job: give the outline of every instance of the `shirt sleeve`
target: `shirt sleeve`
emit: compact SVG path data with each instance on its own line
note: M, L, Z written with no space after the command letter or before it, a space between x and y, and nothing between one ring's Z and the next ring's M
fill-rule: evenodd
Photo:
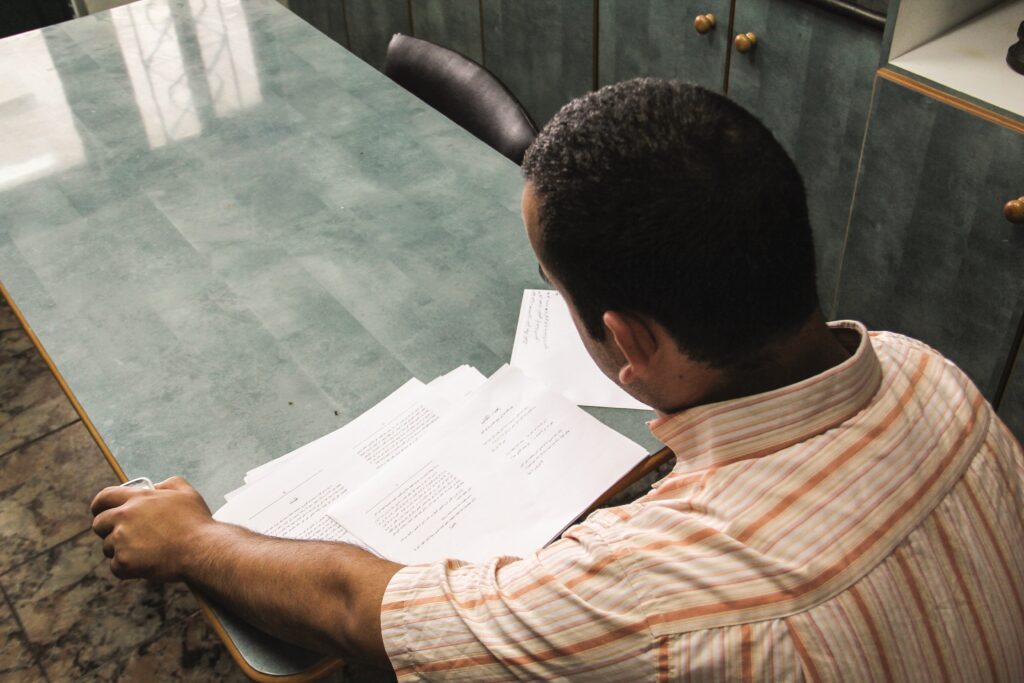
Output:
M382 638L395 672L401 681L425 680L486 681L564 677L615 680L650 679L655 669L656 649L645 618L612 549L601 539L602 522L611 523L615 516L600 510L584 523L571 528L557 541L527 559L504 557L482 564L468 564L453 560L404 568L391 579L381 605Z

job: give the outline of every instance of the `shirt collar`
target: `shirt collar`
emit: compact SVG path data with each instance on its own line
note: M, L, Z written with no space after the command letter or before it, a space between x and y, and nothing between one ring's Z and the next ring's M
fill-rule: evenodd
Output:
M676 473L693 472L767 454L811 438L845 421L862 410L876 393L881 381L881 367L865 327L856 321L836 321L828 324L834 330L849 330L859 335L859 341L850 358L838 365L803 381L768 392L695 407L650 422L651 433L677 455Z

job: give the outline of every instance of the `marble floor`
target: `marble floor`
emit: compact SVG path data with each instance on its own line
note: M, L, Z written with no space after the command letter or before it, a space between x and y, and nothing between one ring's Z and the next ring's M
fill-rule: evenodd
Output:
M118 481L5 301L0 297L0 683L48 681L246 681L204 619L188 591L180 585L160 585L140 581L120 582L109 573L98 539L91 532L88 505L96 490Z

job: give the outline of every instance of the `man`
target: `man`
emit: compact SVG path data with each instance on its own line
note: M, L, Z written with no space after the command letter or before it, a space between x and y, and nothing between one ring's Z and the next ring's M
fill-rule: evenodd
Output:
M644 497L629 505L597 511L534 556L472 565L453 560L406 568L346 545L273 539L213 521L199 495L180 479L164 482L155 492L108 488L93 503L96 530L117 576L183 580L271 633L318 650L393 668L399 677L473 681L567 677L573 680L669 680L706 677L718 680L1024 680L1024 533L1021 449L973 385L957 368L920 342L889 333L868 333L858 322L825 323L818 309L812 241L801 179L786 153L758 121L729 100L692 86L643 78L605 88L568 104L542 132L524 159L523 218L543 275L565 296L589 353L608 375L659 413L650 429L677 454L677 467Z

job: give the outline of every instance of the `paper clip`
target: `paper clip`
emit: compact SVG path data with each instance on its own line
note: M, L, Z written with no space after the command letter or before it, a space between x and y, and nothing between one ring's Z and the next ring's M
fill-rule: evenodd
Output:
M154 490L156 490L151 480L146 477L138 477L121 484L122 487L131 488L140 488Z

